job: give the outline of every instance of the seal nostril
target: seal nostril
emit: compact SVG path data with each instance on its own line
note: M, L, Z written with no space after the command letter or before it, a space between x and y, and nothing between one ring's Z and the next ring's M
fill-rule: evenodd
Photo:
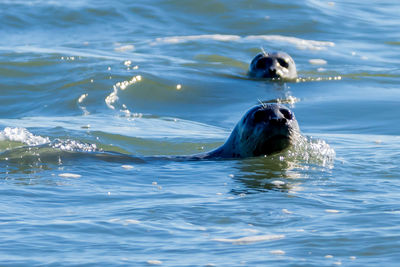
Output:
M275 118L270 118L270 123L274 125L282 125L286 124L287 120L286 118L281 118L273 117Z
M293 119L293 115L292 114L289 110L285 109L280 109L280 111L285 118L285 119L290 120L292 120Z

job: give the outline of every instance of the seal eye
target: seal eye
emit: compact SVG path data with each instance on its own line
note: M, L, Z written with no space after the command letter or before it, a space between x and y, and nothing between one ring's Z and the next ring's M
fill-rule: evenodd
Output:
M258 123L264 120L265 118L265 112L261 110L258 110L258 111L254 113L253 117L254 119L254 123Z
M292 120L293 118L293 116L290 110L286 109L280 109L280 111L284 117L288 120Z
M287 62L282 58L277 58L278 63L279 61L280 66L285 67L283 68L288 68L289 66L288 62Z
M272 59L268 57L264 57L257 61L256 66L256 68L261 69L266 69L268 65L269 66L272 65Z

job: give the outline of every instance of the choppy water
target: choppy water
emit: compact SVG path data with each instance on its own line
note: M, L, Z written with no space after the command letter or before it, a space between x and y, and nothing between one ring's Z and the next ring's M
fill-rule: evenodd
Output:
M400 87L400 64L399 3L392 1L362 3L358 1L161 1L1 1L0 6L0 205L0 266L62 265L263 266L396 266L400 260ZM285 102L294 111L306 141L289 151L266 158L207 161L177 161L153 156L191 154L209 150L223 143L230 131L245 111L259 101ZM249 79L246 75L249 62L262 48L268 51L282 50L288 52L296 62L300 78L297 82L279 83Z

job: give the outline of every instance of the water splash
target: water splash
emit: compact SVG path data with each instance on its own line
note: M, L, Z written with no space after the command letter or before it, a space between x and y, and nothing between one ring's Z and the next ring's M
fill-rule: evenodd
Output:
M86 116L90 114L90 113L85 106L82 105L82 102L87 98L88 94L89 93L84 93L86 94L83 94L79 97L77 101L78 103L79 108L83 111L83 115Z
M36 136L24 128L15 128L7 127L2 131L0 131L0 141L11 142L17 142L17 144L6 144L5 149L6 150L1 152L5 159L12 158L20 158L31 155L40 156L41 153L56 153L60 151L73 152L102 152L103 150L93 143L87 143L75 140L69 139L64 140L58 139L51 141L49 137Z
M268 103L275 103L282 104L286 104L290 107L293 108L295 104L301 101L300 99L293 96L292 96L290 92L286 92L284 97L269 100L265 100L263 101L259 100L260 104L264 105Z
M63 151L76 152L101 152L102 150L103 149L98 149L96 144L84 143L83 143L79 141L69 139L65 140L56 139L56 140L51 143L51 147L55 149L58 149Z
M130 80L126 80L121 82L117 82L113 87L113 91L105 98L105 102L108 107L114 111L119 100L118 94L120 90L126 90L129 86L138 82L142 80L142 76L138 75L131 78L133 79ZM126 116L131 117L132 114L125 104L120 104L119 107L120 107L120 111L124 113ZM140 117L140 115L134 113L134 117Z
M333 148L332 148L323 140L301 135L297 135L293 147L288 150L285 154L280 156L280 161L289 160L298 161L303 164L307 164L316 165L327 168L332 168L336 154Z
M33 134L26 129L24 128L15 128L7 127L2 131L0 131L0 141L7 141L20 142L29 146L36 146L45 144L50 143L50 139L47 137L38 136Z
M300 77L295 80L297 83L304 82L308 82L323 81L340 80L343 78L340 76L334 76L332 77L315 77L317 78L309 77Z

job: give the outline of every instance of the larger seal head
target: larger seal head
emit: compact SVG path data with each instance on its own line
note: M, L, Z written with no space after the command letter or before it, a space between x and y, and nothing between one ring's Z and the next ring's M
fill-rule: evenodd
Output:
M257 78L270 78L293 79L297 79L297 72L296 68L295 63L291 56L284 52L278 52L268 53L265 52L257 54L250 64L249 71L249 76Z
M212 153L214 157L234 158L243 157L251 157L272 154L283 150L290 146L294 141L296 137L300 132L298 124L292 111L283 105L277 104L261 104L250 109L241 119L237 124L225 144Z

